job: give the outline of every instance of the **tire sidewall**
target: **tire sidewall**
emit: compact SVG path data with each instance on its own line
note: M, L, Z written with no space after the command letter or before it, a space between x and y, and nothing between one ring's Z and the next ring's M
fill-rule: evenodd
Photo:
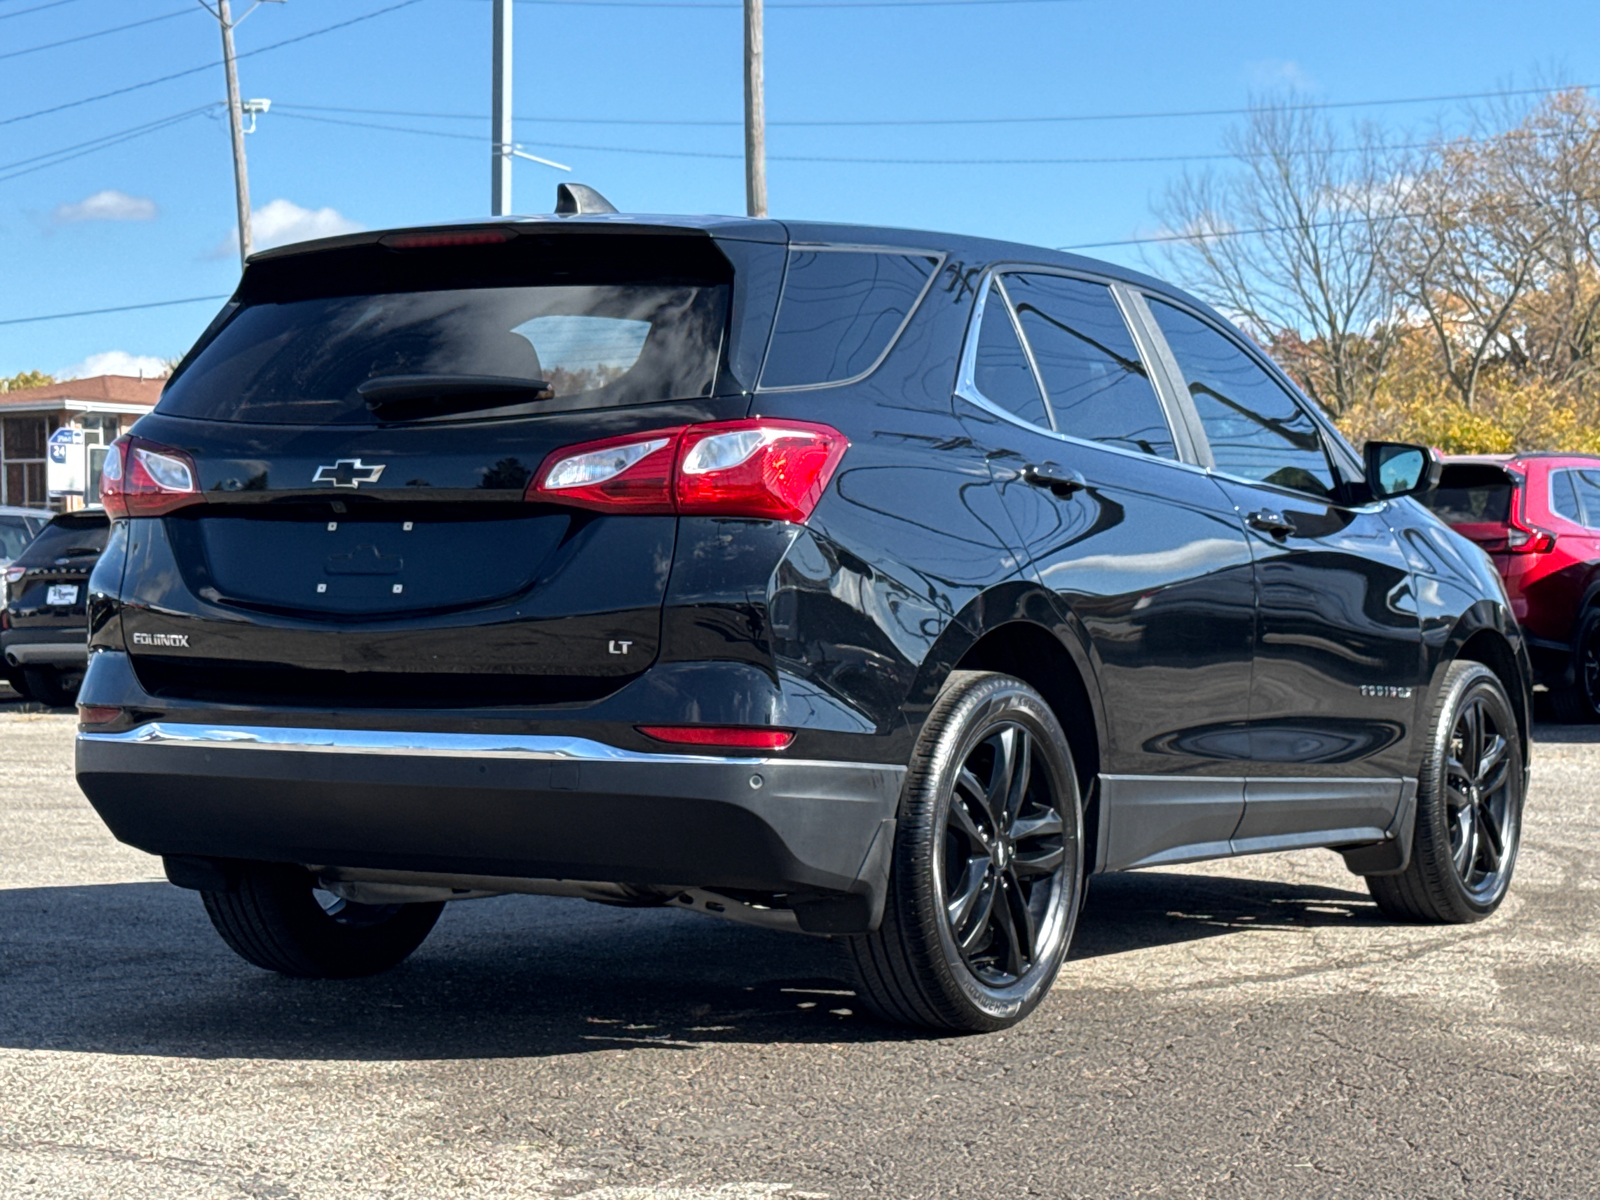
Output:
M963 1002L982 1020L1004 1026L1020 1019L1038 1005L1054 980L1070 946L1080 904L1084 854L1082 804L1070 752L1058 721L1040 695L1022 682L1005 676L984 676L961 695L937 731L931 758L936 767L922 783L933 791L928 819L919 831L918 845L907 847L919 861L911 865L919 874L929 901L926 930L940 950L944 971ZM977 978L963 960L943 912L943 834L954 797L957 773L973 749L1003 720L1025 726L1034 738L1033 770L1048 769L1071 843L1065 847L1071 870L1056 883L1064 894L1052 901L1052 939L1047 950L1022 978L1004 988L993 988Z
M1419 796L1417 850L1429 849L1440 861L1442 881L1449 892L1449 904L1469 920L1482 918L1496 910L1508 892L1520 846L1526 775L1523 750L1512 706L1498 678L1490 669L1474 664L1453 680L1433 733L1425 796ZM1470 892L1457 873L1450 855L1448 806L1445 795L1446 761L1454 728L1465 703L1479 694L1489 701L1507 742L1509 792L1506 821L1508 848L1497 889L1487 897Z

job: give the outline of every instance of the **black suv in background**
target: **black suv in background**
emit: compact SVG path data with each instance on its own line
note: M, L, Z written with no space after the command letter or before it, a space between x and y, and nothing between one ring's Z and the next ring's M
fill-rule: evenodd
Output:
M173 375L158 406L107 456L103 492L116 523L91 587L91 656L76 756L79 782L117 837L163 857L172 882L200 890L218 932L248 961L295 976L351 976L395 965L422 942L447 900L518 891L680 907L841 939L866 1006L891 1019L950 1029L999 1029L1035 1007L1064 960L1088 874L1306 846L1336 849L1393 917L1468 922L1496 909L1513 873L1527 770L1529 663L1498 578L1484 556L1408 497L1437 478L1429 451L1384 443L1358 456L1273 364L1213 311L1162 283L1101 262L1025 246L921 232L736 219L562 215L348 236L254 255L235 295Z
M7 680L20 694L53 706L71 706L84 674L87 660L87 598L89 578L108 540L110 521L104 509L92 508L56 515L5 570L6 605L0 611L0 659L4 662Z

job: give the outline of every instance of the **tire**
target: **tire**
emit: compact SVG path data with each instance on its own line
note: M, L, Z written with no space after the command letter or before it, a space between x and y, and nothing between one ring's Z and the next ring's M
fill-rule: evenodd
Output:
M1035 690L1013 677L994 673L953 672L935 702L913 752L901 798L884 918L878 931L841 940L863 1006L887 1021L945 1031L984 1032L1007 1028L1027 1016L1046 995L1068 950L1080 907L1084 869L1082 801L1068 744L1053 711Z
M21 700L26 701L32 699L32 693L28 688L26 680L20 668L8 668L5 673L5 679Z
M1585 612L1578 626L1578 635L1573 644L1573 685L1549 689L1548 700L1551 715L1556 721L1566 724L1582 724L1600 721L1600 611L1592 608Z
M71 707L75 702L82 676L66 676L59 669L47 667L25 667L23 671L23 678L28 691L34 699L49 707Z
M1365 877L1369 889L1382 913L1402 921L1462 924L1481 920L1496 910L1508 890L1517 858L1526 780L1521 742L1512 706L1498 678L1480 663L1458 662L1449 666L1428 726L1430 743L1419 779L1416 820L1410 864L1402 874Z
M213 925L228 945L247 962L285 975L304 978L350 978L376 974L399 964L423 942L444 908L442 902L374 906L338 900L326 908L317 898L311 873L294 865L250 864L243 868L235 891L200 893Z

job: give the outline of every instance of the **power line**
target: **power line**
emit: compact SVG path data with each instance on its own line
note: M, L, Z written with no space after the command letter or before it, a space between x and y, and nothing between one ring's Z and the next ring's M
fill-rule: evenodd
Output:
M938 126L1073 123L1248 115L1255 110L1250 107L1035 116L818 120L768 120L768 126L805 127L831 127ZM1306 111L1435 103L1548 94L1574 89L1593 90L1600 85L1574 85L1560 88L1507 89L1428 96L1334 102L1312 102L1279 106L1293 111ZM647 118L563 117L542 115L518 120L558 124L578 124L707 127L738 127L743 123L736 120ZM478 121L487 120L484 114L436 112L281 103L274 107L314 111Z
M185 8L130 23L48 43L0 54L0 61L84 41L167 20L190 13L195 10Z
M1186 154L1129 156L920 158L802 155L768 155L774 161L829 164L908 166L992 165L1015 166L1110 165L1220 161L1234 161L1250 157L1270 157L1229 152L1207 152ZM739 153L680 150L652 147L631 147L545 141L541 139L527 144L563 150L727 160L743 158ZM283 111L284 117L321 123L474 142L482 142L480 135L418 128L311 115L303 112ZM1455 143L1431 141L1387 144L1372 148L1379 150L1438 149ZM1336 153L1359 153L1367 147L1334 147ZM286 104L274 106L274 111L307 107ZM1320 153L1324 150L1295 151L1295 155Z
M0 166L0 183L5 181L71 160L172 126L220 106L215 103L204 105L94 139Z
M31 8L24 9L0 15L0 20L8 19L74 2L76 0L49 0L49 2L37 5Z
M0 119L0 126L8 125L140 90L163 83L214 69L223 63L220 59L205 64L103 93L24 114ZM401 2L340 22L236 55L236 60L264 53L363 22L422 2L422 0L401 0Z
M148 309L227 299L227 295L204 296L78 311L0 320L0 326L4 326L61 319Z
M986 6L1085 3L1090 0L790 0L764 6L768 8L803 9L855 9L981 7ZM724 0L513 0L519 4L595 8L724 9L741 9L742 3L729 3Z

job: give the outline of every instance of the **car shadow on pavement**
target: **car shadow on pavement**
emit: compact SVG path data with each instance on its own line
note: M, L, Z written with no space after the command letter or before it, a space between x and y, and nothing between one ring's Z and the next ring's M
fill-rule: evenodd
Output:
M505 897L450 905L431 937L410 960L383 976L351 981L290 980L256 969L235 958L213 932L196 894L153 882L0 890L0 1046L166 1056L375 1060L530 1057L643 1047L683 1050L718 1042L836 1043L896 1040L921 1036L874 1021L860 1011L831 943L667 910L634 910L537 897ZM1097 879L1071 956L1082 959L1266 927L1312 930L1375 920L1360 894L1327 888L1191 875L1145 873Z

